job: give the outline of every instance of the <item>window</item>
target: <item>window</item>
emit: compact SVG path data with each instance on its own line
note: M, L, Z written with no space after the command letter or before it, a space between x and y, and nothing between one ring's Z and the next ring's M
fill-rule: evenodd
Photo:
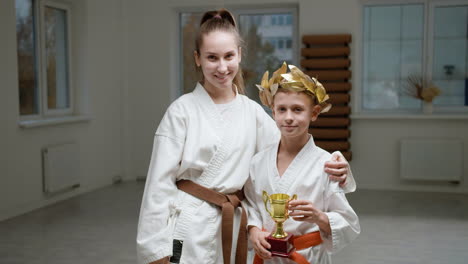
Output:
M50 1L16 0L17 47L19 88L20 114L22 118L31 119L39 119L51 116L72 114L73 103L70 68L70 7L60 2Z
M272 48L276 49L277 47L277 43L276 38L271 37L267 37L266 39L265 37L264 43L268 43Z
M279 25L283 25L284 23L284 18L281 14L279 17L278 15L278 23Z
M408 86L408 79L415 76L419 77L441 89L441 95L436 97L433 102L437 111L442 111L454 112L467 110L468 60L467 32L468 14L468 1L444 2L421 1L404 4L383 4L380 0L378 4L368 3L364 6L363 51L362 108L366 111L419 112L422 106L421 101L408 95L405 90Z
M198 70L195 65L193 53L195 49L195 39L196 33L199 27L199 23L202 17L203 13L201 12L190 12L185 13L180 13L180 34L181 42L180 51L181 57L180 61L181 69L181 85L182 85L180 94L184 94L192 91L200 78L199 75Z
M262 25L262 17L260 16L253 16L256 18L255 23L260 26Z
M284 47L284 43L283 39L279 39L278 42L278 49L283 49Z
M230 9L236 17L239 27L240 33L244 41L245 46L242 51L243 56L241 65L243 70L246 92L250 98L259 102L258 91L255 84L259 83L264 72L268 70L271 72L281 66L282 62L293 63L297 65L297 20L297 10L294 8L280 8L271 10L235 9ZM180 12L180 30L181 44L180 48L181 60L181 93L191 92L199 78L195 71L193 56L195 34L203 12ZM277 23L279 17L285 17L281 20L293 22L289 25L267 25L262 21L269 21Z
M466 5L454 6L434 6L433 10L433 30L430 37L432 46L431 53L431 61L429 70L429 75L435 85L442 88L443 92L435 101L435 105L448 106L467 106L468 88L468 64L467 32L468 2Z
M277 17L276 16L272 16L271 19L271 25L277 25Z

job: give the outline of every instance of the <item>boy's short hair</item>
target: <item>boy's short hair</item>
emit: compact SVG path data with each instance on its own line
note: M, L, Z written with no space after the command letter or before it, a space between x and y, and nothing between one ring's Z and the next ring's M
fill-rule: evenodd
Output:
M285 61L280 68L274 72L271 78L269 79L269 73L267 70L263 76L260 85L256 85L259 90L259 94L262 104L270 108L273 108L273 99L278 90L279 89L296 92L303 92L311 97L314 104L321 106L321 113L327 112L331 107L330 103L326 102L329 98L324 87L316 78L310 77L302 72L300 69L293 65L289 65L290 72L288 74L287 71L288 66Z

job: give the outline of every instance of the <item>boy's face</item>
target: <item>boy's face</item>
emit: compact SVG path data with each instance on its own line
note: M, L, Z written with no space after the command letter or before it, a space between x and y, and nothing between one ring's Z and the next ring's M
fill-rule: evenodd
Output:
M301 136L308 133L310 121L315 121L320 113L320 105L313 106L312 99L304 93L300 92L279 92L274 96L273 117L282 135L282 136L293 137Z

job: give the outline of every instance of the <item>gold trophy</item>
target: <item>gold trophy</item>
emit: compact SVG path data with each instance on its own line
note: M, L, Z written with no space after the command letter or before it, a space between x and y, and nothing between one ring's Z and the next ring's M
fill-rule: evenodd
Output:
M294 248L292 241L293 235L285 233L283 228L283 224L289 217L288 205L291 200L297 199L297 195L290 196L286 194L280 193L270 195L265 191L262 192L263 199L266 211L269 213L276 225L274 232L267 237L267 241L269 242L271 246L270 250L273 256L278 256L287 258ZM271 204L268 207L268 201Z

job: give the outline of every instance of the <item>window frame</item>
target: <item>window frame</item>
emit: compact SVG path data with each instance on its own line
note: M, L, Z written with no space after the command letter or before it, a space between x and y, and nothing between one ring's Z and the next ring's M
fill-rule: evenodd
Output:
M432 54L434 46L433 35L434 37L434 11L436 7L447 6L468 5L468 0L361 0L361 39L360 72L360 86L363 86L365 79L365 69L366 55L364 47L365 39L365 29L364 16L366 7L379 6L393 6L419 4L423 5L423 16L424 14L422 53L422 63L421 67L424 78L429 81L432 81L432 69L433 58ZM359 113L376 115L401 114L405 115L409 114L424 115L421 111L423 106L413 109L404 109L400 108L390 109L368 109L364 107L364 95L362 87L359 91L359 95L356 104ZM468 106L448 106L434 105L434 114L447 114L451 115L464 114L468 113Z
M428 11L427 15L428 19L427 23L428 33L427 31L428 38L426 54L426 75L430 81L432 80L433 64L433 60L434 56L429 55L434 51L434 23L435 21L434 16L435 12L435 8L440 7L447 7L451 6L466 5L468 8L468 0L444 0L446 1L438 0L427 1L427 7ZM452 112L468 113L468 106L440 106L435 106L435 112L446 113L454 113ZM466 65L466 70L468 73L468 65ZM468 46L468 38L466 43Z
M23 115L18 111L20 126L29 128L28 121L43 121L48 124L58 122L49 122L49 119L58 118L63 122L67 122L63 118L69 117L75 115L75 100L73 83L72 56L72 6L68 1L52 0L37 0L33 2L34 24L33 33L35 36L34 40L36 57L35 60L35 66L37 74L37 96L38 112L35 114L29 114ZM46 37L45 30L45 9L48 7L64 10L66 14L66 40L67 50L66 52L67 76L68 93L69 107L60 109L48 109L47 79L47 72L45 44Z

